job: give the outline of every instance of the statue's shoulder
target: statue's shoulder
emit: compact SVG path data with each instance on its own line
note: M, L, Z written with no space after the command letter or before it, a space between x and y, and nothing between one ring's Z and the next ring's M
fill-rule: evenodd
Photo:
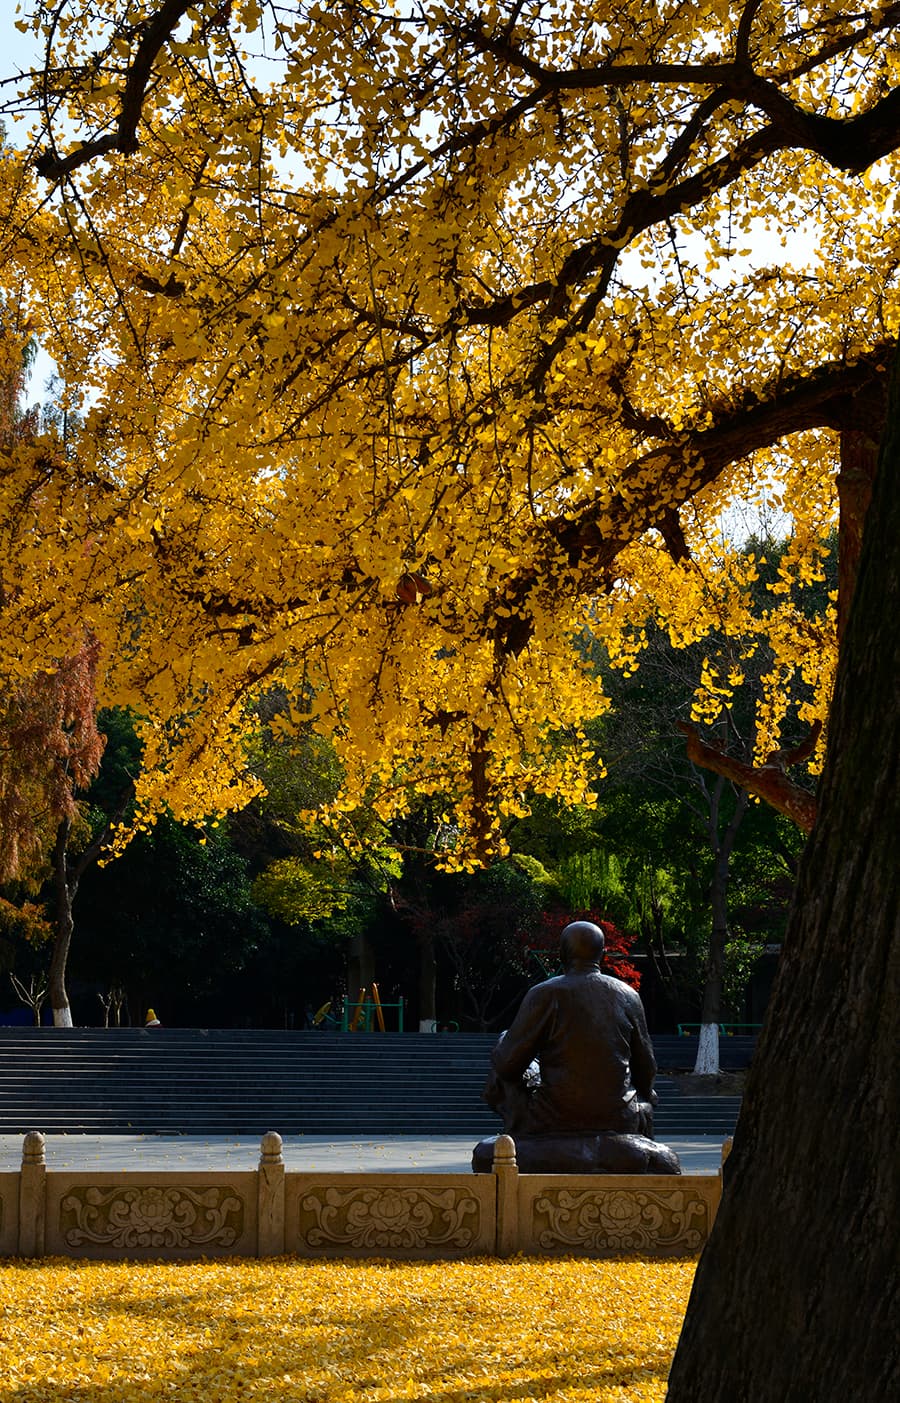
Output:
M535 1001L539 1001L547 997L551 997L566 985L566 975L558 975L531 986L525 995L525 999L531 999Z
M612 996L618 1000L622 1005L634 1007L642 1006L639 994L632 986L613 976L606 975L601 973L597 976L609 990Z
M567 978L563 975L553 977L531 986L524 995L519 1011L532 1018L544 1016L550 1008L561 1001L566 1002Z

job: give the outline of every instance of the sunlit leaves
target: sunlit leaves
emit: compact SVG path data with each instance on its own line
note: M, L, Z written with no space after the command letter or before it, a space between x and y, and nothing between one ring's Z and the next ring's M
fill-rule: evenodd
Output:
M246 710L273 685L299 698L298 719L333 737L345 782L328 813L340 825L364 797L384 821L404 812L412 792L448 796L445 860L467 862L502 844L500 819L524 811L533 790L589 803L583 725L606 705L580 643L592 634L626 672L638 664L647 621L663 622L675 643L695 643L715 632L766 638L775 651L759 734L774 749L800 677L809 719L825 714L834 649L832 617L822 614L816 646L787 608L792 582L813 574L837 515L835 415L823 399L804 416L778 417L816 367L863 368L898 335L896 160L890 155L859 176L828 121L878 111L896 77L896 20L885 10L849 16L832 4L750 6L753 24L738 33L740 10L718 3L654 7L626 0L600 19L595 5L414 5L195 3L161 39L142 87L134 76L150 32L120 0L35 6L35 29L50 46L48 73L17 104L39 118L40 178L30 151L0 162L2 295L37 327L86 420L75 452L37 446L8 460L0 511L9 582L3 629L16 666L38 666L64 612L60 580L105 649L106 696L139 712L147 766L138 805L187 817L242 804L256 790L246 762ZM746 500L794 535L770 609L760 617L733 513ZM710 717L739 683L737 672L703 681L696 714Z

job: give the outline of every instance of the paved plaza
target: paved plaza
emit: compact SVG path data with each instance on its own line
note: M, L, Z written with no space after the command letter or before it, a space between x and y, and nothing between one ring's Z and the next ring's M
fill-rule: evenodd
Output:
M193 1136L54 1134L47 1136L46 1157L49 1170L165 1170L254 1169L259 1161L259 1136ZM470 1171L475 1137L443 1136L424 1137L390 1136L375 1140L310 1135L284 1137L284 1160L290 1171L461 1173ZM667 1142L677 1151L685 1173L715 1173L720 1167L722 1136L669 1137ZM23 1136L5 1134L0 1135L0 1173L20 1168Z

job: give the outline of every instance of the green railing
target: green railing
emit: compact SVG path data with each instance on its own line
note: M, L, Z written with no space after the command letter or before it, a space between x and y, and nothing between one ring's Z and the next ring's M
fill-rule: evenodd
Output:
M532 960L539 968L546 980L564 973L558 957L553 957L546 951L536 949L532 947L526 947L524 951L525 961Z
M718 1024L720 1034L727 1036L738 1034L750 1034L759 1032L762 1025L758 1023L735 1023L727 1022ZM678 1023L677 1028L678 1036L692 1036L699 1033L700 1028L704 1025L698 1023Z

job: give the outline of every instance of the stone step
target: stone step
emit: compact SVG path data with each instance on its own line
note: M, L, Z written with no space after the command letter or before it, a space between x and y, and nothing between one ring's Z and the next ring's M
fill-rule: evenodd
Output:
M263 1101L282 1102L287 1092L309 1105L328 1105L337 1102L358 1102L360 1098L338 1083L330 1088L319 1083L313 1088L301 1082L294 1085L250 1084L242 1087L222 1086L215 1078L173 1088L167 1081L142 1080L133 1082L109 1077L75 1082L68 1077L64 1086L55 1078L35 1079L26 1084L0 1083L0 1095L3 1105L29 1102L39 1094L44 1104L71 1105L75 1091L80 1101L94 1100L103 1104L158 1101L161 1097L179 1101L196 1103L211 1099L223 1104L245 1102L255 1105ZM458 1078L437 1083L427 1090L444 1103L481 1101L483 1077L468 1082ZM385 1082L373 1087L369 1099L378 1106L415 1101L422 1085L410 1080L399 1083ZM699 1104L720 1101L739 1104L740 1096L683 1096L676 1087L666 1087L659 1078L656 1088L660 1107Z
M0 1029L0 1132L18 1134L37 1127L51 1133L126 1133L257 1134L274 1127L284 1134L354 1135L367 1138L381 1134L472 1134L476 1139L498 1130L498 1120L480 1100L494 1036L398 1034L349 1035L319 1031L136 1029ZM740 1098L686 1097L669 1077L658 1077L657 1135L731 1133ZM659 1065L675 1065L689 1039L655 1040ZM688 1045L683 1061L691 1067L694 1054Z

